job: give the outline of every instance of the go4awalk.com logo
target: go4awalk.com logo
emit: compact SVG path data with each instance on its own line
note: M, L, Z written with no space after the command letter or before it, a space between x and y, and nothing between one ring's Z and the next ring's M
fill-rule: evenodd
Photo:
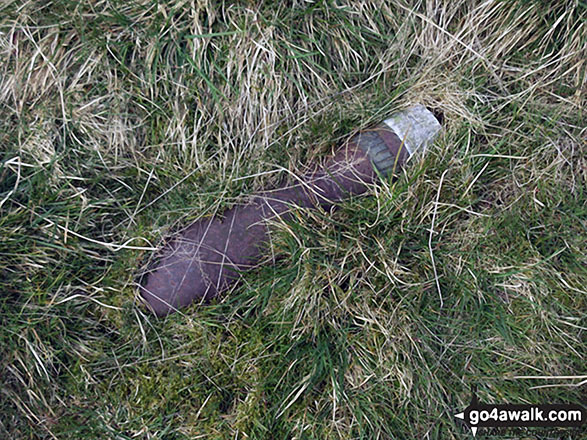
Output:
M475 437L479 428L486 427L564 427L573 428L580 427L585 421L587 417L587 412L583 406L576 404L553 404L531 405L485 404L480 404L474 392L471 404L462 412L455 414L456 418L463 420L471 429Z

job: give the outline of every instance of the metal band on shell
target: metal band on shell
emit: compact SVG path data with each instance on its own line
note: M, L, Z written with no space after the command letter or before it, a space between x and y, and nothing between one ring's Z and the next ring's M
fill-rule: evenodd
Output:
M379 173L384 177L391 175L398 167L402 165L413 155L418 152L424 152L429 144L433 141L442 127L434 115L422 105L416 105L394 115L375 127L358 134L353 139L368 156Z

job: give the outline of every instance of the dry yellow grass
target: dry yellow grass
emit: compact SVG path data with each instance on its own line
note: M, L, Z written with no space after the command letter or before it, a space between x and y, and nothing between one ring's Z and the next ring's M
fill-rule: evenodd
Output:
M585 389L585 117L585 5L577 1L305 1L269 2L56 0L52 1L3 1L0 11L0 436L11 438L391 438L458 439L467 434L451 415L468 404L470 385L478 385L481 401L520 403L578 402ZM299 212L295 221L279 225L273 248L281 263L248 275L244 284L220 302L157 321L137 302L136 277L171 231L197 217L221 211L256 190L295 178L306 161L322 157L344 136L414 102L442 110L446 129L427 157L407 170L399 180L375 185L371 196L349 200L335 214ZM578 438L584 431L513 430L496 432L510 437Z

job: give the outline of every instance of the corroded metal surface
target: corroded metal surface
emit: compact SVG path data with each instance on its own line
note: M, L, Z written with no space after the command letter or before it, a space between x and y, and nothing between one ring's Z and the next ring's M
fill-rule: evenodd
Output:
M294 207L318 207L329 208L348 196L364 193L379 174L385 177L401 167L409 157L403 143L388 125L383 123L352 137L330 158L323 164L291 186L279 188L253 196L248 204L231 207L221 216L208 218L197 221L171 240L161 251L156 264L145 277L140 289L143 298L156 315L163 316L196 302L204 302L220 294L238 281L241 272L251 268L263 261L269 236L268 220L278 217L286 218Z

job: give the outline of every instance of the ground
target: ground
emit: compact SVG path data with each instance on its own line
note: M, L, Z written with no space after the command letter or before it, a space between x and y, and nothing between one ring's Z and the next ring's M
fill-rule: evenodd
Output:
M579 1L306 1L4 0L0 12L0 437L14 439L469 439L471 431L453 416L469 403L473 386L482 403L577 403L584 399L587 314L585 103L586 4ZM299 210L291 221L277 225L272 249L279 263L247 274L243 283L220 300L158 320L143 307L137 293L137 279L166 237L195 219L225 210L259 189L290 181L308 161L324 157L349 134L416 102L443 112L443 133L422 159L414 162L396 179L374 184L368 195L348 199L334 212ZM480 438L579 439L586 429L480 429Z

